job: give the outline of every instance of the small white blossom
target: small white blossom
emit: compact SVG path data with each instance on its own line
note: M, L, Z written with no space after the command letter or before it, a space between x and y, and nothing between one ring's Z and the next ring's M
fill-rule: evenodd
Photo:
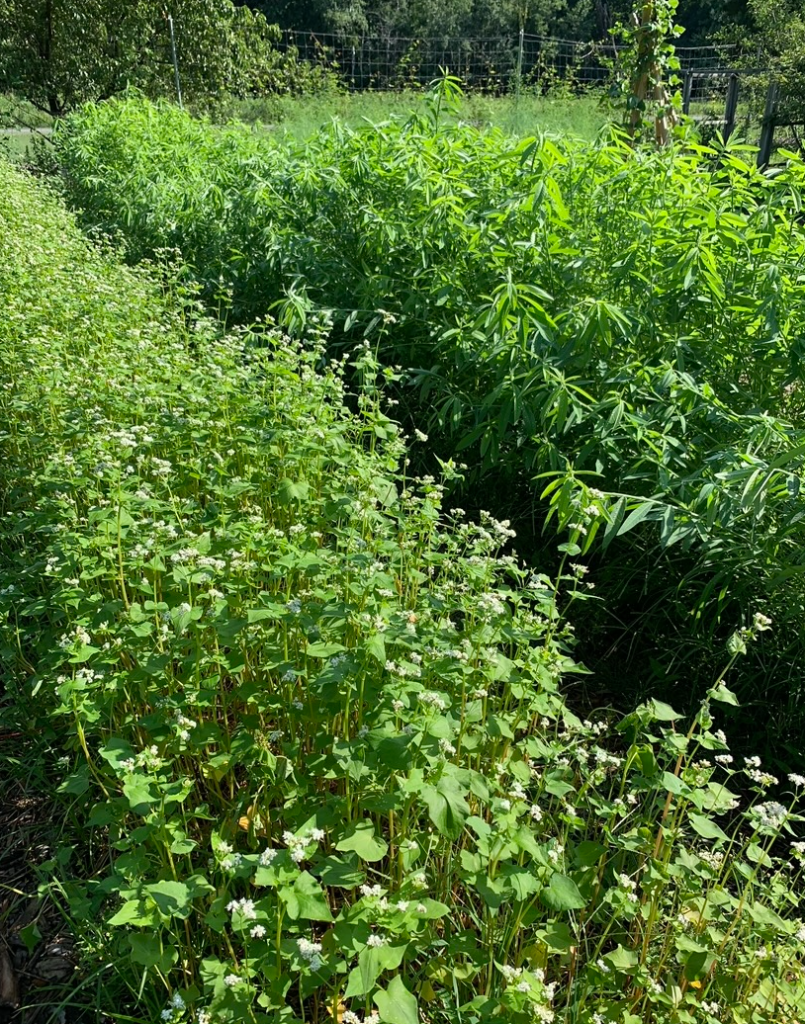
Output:
M230 901L226 909L232 914L239 911L244 918L252 920L256 919L256 912L254 903L251 899L243 899Z
M520 967L515 967L508 965L502 965L500 969L505 979L508 981L521 977L523 973L523 969Z
M426 705L431 706L440 711L444 711L447 706L443 698L437 694L429 691L418 694L418 698L420 702Z
M775 830L780 828L784 823L788 815L787 809L781 804L777 802L773 801L756 805L752 810L757 817L759 824L763 827Z
M360 887L361 894L369 898L375 897L382 897L384 889L378 884L371 885L365 884Z

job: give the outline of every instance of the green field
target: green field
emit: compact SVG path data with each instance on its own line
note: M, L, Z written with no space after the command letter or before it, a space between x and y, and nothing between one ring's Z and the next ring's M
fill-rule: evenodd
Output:
M268 102L247 101L232 105L231 116L251 122L258 121L268 122L282 136L302 140L312 135L334 117L354 128L367 121L377 123L394 116L407 117L411 112L421 113L426 102L425 95L414 93L362 93L308 98L278 97ZM511 134L528 135L538 130L592 140L605 124L607 119L598 94L575 96L538 97L526 92L518 98L510 96L503 97L467 96L460 116L477 128L498 128Z
M49 937L46 910L74 938L78 973L54 991L52 1013L134 1024L800 1024L805 1018L803 615L805 611L803 161L763 175L746 148L710 149L688 136L661 151L606 128L593 100L468 98L447 78L428 97L342 97L239 107L242 124L198 119L172 105L130 96L78 109L57 127L49 182L0 161L0 769L23 810L31 793L49 809L13 832L32 853L10 869L0 853L5 928L35 961ZM33 970L19 974L23 1001L38 999ZM42 902L34 928L25 914L34 893Z

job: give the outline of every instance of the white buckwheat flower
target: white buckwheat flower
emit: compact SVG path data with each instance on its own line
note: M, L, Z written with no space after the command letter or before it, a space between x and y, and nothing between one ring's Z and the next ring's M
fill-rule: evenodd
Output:
M256 912L254 903L251 899L243 899L230 901L226 908L232 915L239 910L244 918L252 920L256 919Z
M313 972L318 971L322 965L321 953L322 949L321 943L311 941L305 938L298 938L297 945L300 956L307 962Z
M758 819L759 824L763 827L775 830L780 828L784 823L788 814L787 809L781 804L775 801L771 801L761 804L759 804L753 809Z

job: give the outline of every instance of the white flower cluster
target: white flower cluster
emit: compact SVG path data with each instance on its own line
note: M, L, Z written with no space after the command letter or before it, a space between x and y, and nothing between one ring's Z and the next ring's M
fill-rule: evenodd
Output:
M324 830L318 828L314 828L309 831L297 837L293 832L286 830L283 834L283 839L294 863L298 864L306 859L306 848L312 844L325 840L326 834Z
M624 873L618 875L619 887L623 889L627 894L628 900L633 903L638 903L638 898L636 892L637 884L630 876Z
M753 812L757 817L759 825L774 830L779 829L784 823L788 815L787 809L781 804L777 802L771 801L770 802L759 804L753 808Z
M476 604L478 611L483 615L498 616L504 614L506 607L503 601L495 593L486 593L480 595L477 599Z
M443 698L437 694L430 691L424 691L418 695L419 701L427 706L435 707L434 708L439 711L445 711L447 706Z
M380 1017L377 1011L373 1011L366 1017L362 1021L359 1015L350 1010L346 1010L341 1017L342 1024L380 1024Z
M761 762L759 757L754 757L744 758L745 764L744 773L753 781L760 786L765 787L778 784L778 779L769 773L761 770Z
M227 911L233 915L238 911L245 919L252 920L256 920L256 909L253 901L249 899L244 898L239 900L232 900L227 906Z
M297 945L300 956L306 961L311 970L315 972L320 970L323 962L320 955L322 951L322 947L321 943L311 941L304 938L298 938Z
M62 635L59 641L59 647L64 650L70 649L79 644L87 646L91 646L91 636L83 626L77 624L71 634L66 634Z
M152 745L136 754L134 758L125 759L120 761L120 767L127 771L132 772L138 767L153 771L161 766L163 762L159 755L159 751L157 745Z
M704 849L699 851L698 855L708 866L714 870L720 870L724 862L725 856L722 851L712 851Z
M512 784L509 795L512 801L519 800L527 800L527 793L522 783L517 780L515 780Z
M360 888L362 895L369 898L381 898L384 894L385 890L378 884L363 884Z
M523 967L513 967L510 965L502 965L500 968L501 973L508 983L523 976Z
M552 864L556 865L564 852L564 847L561 843L556 843L551 850L548 851L548 857Z
M228 871L233 871L240 866L243 860L242 854L233 852L233 848L231 844L225 841L219 841L217 849L218 856L222 858L220 862L221 868Z
M176 724L179 729L179 735L182 740L186 742L190 739L191 731L196 728L198 723L194 720L187 717L178 709L175 716Z

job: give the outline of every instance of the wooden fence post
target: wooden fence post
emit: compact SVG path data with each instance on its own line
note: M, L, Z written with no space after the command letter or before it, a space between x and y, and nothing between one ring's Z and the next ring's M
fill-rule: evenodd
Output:
M723 132L723 139L726 144L733 131L735 126L737 106L739 91L739 79L737 74L732 74L729 80L726 99Z

